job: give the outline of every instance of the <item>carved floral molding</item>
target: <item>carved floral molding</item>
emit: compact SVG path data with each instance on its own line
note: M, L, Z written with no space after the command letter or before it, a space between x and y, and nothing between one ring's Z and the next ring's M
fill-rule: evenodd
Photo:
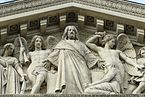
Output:
M0 5L0 17L6 16L14 14L16 14L29 11L39 9L58 5L72 2L79 3L85 5L91 6L104 9L109 10L110 10L118 12L132 15L140 17L145 17L145 5L135 3L126 1L112 0L80 0L82 1L78 0L25 0L21 1L13 2L9 3L5 3Z

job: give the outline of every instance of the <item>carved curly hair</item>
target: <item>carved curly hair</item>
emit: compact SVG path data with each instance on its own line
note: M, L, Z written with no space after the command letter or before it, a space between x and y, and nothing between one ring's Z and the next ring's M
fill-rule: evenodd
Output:
M42 40L42 47L41 45L42 50L45 50L46 48L44 40L42 36L35 35L32 39L30 44L29 47L29 51L34 51L35 49L35 41L38 37L39 38Z
M141 52L143 49L145 52L145 47L143 47L139 49L138 53L138 57L142 57Z
M5 51L9 48L12 47L14 48L15 47L14 44L10 43L8 43L3 46L2 56L4 56ZM11 56L14 56L14 49L13 52Z
M102 44L104 45L109 41L112 39L115 39L115 36L112 34L109 34L105 35L105 36L102 41L103 43Z
M75 32L75 40L79 40L78 36L79 38L79 36L77 28L74 26L67 26L64 31L62 38L62 40L65 40L66 39L67 41L68 37L68 30L71 28L73 28Z

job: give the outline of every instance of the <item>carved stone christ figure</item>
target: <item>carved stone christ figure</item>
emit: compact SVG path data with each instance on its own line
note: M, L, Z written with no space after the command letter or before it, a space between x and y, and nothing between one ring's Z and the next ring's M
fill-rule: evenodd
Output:
M139 66L135 63L124 54L121 51L117 50L113 50L112 48L114 47L115 43L115 38L110 34L109 34L104 37L103 42L105 42L105 46L104 48L99 46L98 46L94 43L96 39L99 39L97 38L101 36L95 35L89 39L86 43L87 46L94 51L97 52L104 61L104 65L105 65L107 71L105 76L99 81L89 84L89 87L84 91L88 93L103 94L109 94L113 93L117 94L122 92L124 91L123 88L124 69L124 67L120 60L121 59L122 59L126 62L136 67Z
M90 79L89 67L90 67L95 64L96 64L97 60L96 58L80 40L79 42L78 33L78 32L75 26L67 26L65 29L64 34L63 32L62 40L58 43L54 49L54 51L48 56L47 60L53 64L58 67L58 75L57 75L55 91L61 93L76 94L85 92L84 91L84 87L86 83L90 83L91 80Z
M30 64L27 70L28 77L32 85L32 87L31 94L38 93L43 82L46 81L47 77L47 70L42 62L43 60L47 58L49 53L50 53L49 51L45 50L45 46L44 41L42 36L39 36L37 35L33 37L30 44L29 48L30 52L28 54L28 58L30 62L27 63L31 63Z
M7 74L6 78L7 82L6 80L6 94L19 94L20 92L20 80L22 80L23 82L24 78L24 74L21 66L18 62L18 61L14 56L13 58L14 50L14 45L12 43L9 43L5 44L3 49L4 49L1 60L3 60L3 63L4 61L7 69L6 76Z

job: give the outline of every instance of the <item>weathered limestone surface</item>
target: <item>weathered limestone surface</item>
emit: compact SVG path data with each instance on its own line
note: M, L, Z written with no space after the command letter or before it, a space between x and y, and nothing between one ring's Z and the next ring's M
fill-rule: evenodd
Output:
M11 96L20 97L65 97L106 97L142 97L145 89L145 43L144 37L145 27L145 7L141 4L137 4L123 0L51 0L20 0L14 2L0 5L0 24L1 22L0 31L0 79L0 96L5 97L13 97Z
M92 95L80 94L82 95L78 94L59 94L61 95L53 94L38 94L32 95L28 94L30 95L0 95L2 97L144 97L144 95L139 95L135 94L137 95L130 94L126 94L118 95L120 94L116 95Z

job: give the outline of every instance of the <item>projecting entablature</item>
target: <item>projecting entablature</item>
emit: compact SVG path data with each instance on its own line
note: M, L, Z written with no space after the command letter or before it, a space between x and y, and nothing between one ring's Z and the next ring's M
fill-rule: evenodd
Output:
M78 26L80 30L84 30L87 32L93 33L97 31L106 31L108 32L117 34L124 33L128 34L135 43L140 44L144 43L144 39L145 19L145 6L141 4L138 4L126 1L114 0L61 0L19 0L21 1L17 1L9 3L5 3L0 5L0 18L1 38L1 42L4 43L9 40L14 38L17 34L21 34L22 36L27 38L30 34L34 34L35 32L39 34L47 34L51 32L55 32L62 31L66 25L70 25L70 24Z

